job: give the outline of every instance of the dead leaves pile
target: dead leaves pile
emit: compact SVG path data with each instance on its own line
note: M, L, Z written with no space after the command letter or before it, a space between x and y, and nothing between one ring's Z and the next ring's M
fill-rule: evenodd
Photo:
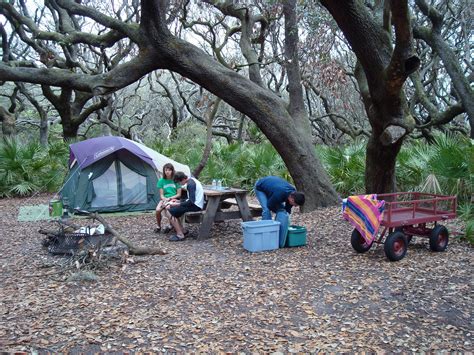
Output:
M0 254L0 349L6 351L62 351L242 352L305 352L328 351L346 352L363 351L411 352L434 351L473 351L473 248L451 237L447 253L430 253L426 240L418 238L410 245L407 256L399 262L393 263L387 260L381 246L361 255L355 253L350 246L351 227L342 219L338 208L322 209L311 213L292 215L292 223L305 226L308 231L308 246L253 254L242 249L242 237L239 220L214 225L212 239L205 241L187 240L180 243L169 243L166 236L153 233L154 218L152 214L108 219L113 226L139 245L161 247L170 253L163 256L135 257L134 263L111 262L108 268L97 270L97 282L67 281L69 274L48 272L61 269L57 266L50 267L46 276L42 266L60 264L61 258L49 255L41 248L42 236L35 232L49 223L17 223L16 219L19 205L32 204L31 200L0 200L2 231ZM35 203L44 203L50 197L42 196Z

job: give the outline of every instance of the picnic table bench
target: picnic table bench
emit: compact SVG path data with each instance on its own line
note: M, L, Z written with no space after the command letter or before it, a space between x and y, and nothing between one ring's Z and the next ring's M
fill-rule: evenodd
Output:
M203 186L207 203L205 207L202 211L194 212L188 212L184 215L186 223L200 223L198 237L198 241L209 238L212 225L217 222L234 219L241 219L245 221L251 220L255 217L260 216L262 210L259 205L249 204L247 200L247 190L236 188L213 189L207 186ZM238 210L224 210L232 206L237 206Z

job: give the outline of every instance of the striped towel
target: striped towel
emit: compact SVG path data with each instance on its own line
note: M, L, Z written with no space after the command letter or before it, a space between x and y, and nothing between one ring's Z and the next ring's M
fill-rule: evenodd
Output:
M373 240L378 231L378 229L383 218L383 213L385 204L385 200L377 200L377 194L370 194L368 195L364 195L350 196L343 201L343 218L350 222L360 233L367 243L372 243Z

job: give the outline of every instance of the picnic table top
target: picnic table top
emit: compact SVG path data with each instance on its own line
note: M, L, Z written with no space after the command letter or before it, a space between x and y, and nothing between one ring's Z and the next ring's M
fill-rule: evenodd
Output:
M204 193L207 196L221 196L228 195L245 194L249 191L244 189L239 188L229 187L223 187L219 189L207 185L203 185Z

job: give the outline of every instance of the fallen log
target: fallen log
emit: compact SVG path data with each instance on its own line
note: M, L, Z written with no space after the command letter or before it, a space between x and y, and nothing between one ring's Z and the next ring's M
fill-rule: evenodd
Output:
M159 248L143 247L134 245L129 239L124 236L119 234L104 218L97 213L91 213L88 215L92 218L97 220L104 225L106 231L108 231L116 238L128 247L131 255L164 255L168 253Z

